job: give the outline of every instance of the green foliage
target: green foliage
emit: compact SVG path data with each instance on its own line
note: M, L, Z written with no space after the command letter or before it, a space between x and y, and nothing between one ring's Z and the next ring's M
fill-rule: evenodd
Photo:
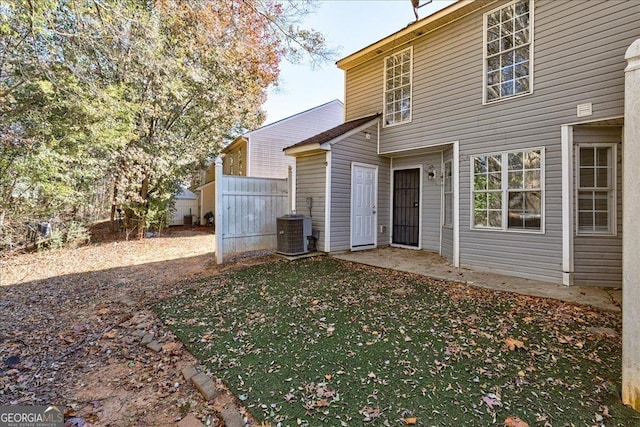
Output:
M311 10L310 3L227 0L166 0L144 1L120 0L17 0L10 2L0 0L0 221L0 241L11 227L28 219L59 217L63 219L86 220L88 213L105 210L108 200L124 209L129 223L139 225L139 233L148 226L160 226L177 182L184 182L236 132L259 125L264 118L260 109L268 87L276 84L282 56L297 57L302 50L318 57L328 56L321 34L293 26L299 17ZM96 198L95 192L110 192Z

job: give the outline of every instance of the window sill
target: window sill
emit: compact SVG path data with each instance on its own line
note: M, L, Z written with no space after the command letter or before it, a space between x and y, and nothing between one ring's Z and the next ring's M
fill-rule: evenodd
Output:
M508 97L500 98L489 101L486 100L486 93L484 98L483 99L482 105L487 106L497 104L503 102L528 96L533 94L533 90L530 91L525 93L524 93Z
M605 232L599 233L594 232L594 233L581 232L575 234L575 237L591 237L589 238L598 237L605 237L609 238L614 237L618 237L618 233Z
M413 119L409 119L409 120L401 122L389 124L385 124L383 121L383 128L389 128L399 126L405 124L411 123Z
M490 228L470 227L470 231L491 232L508 233L525 234L529 234L544 235L546 230L524 230L506 229Z

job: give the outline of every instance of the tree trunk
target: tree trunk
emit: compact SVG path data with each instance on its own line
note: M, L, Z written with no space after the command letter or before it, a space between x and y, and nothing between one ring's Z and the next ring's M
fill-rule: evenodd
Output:
M149 180L148 178L144 178L141 185L140 194L142 201L142 206L145 207L145 211L148 204L148 200ZM137 235L138 239L142 239L144 236L145 226L144 228L145 218L143 217L137 217L137 228L138 226Z
M118 178L117 175L114 184L111 209L110 220L111 231L114 233L118 231L118 225L116 224L116 220L115 215L116 217L117 204L118 188L117 184Z

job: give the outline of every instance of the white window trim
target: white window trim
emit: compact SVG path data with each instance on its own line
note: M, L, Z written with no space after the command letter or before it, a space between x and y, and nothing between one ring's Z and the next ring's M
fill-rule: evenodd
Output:
M413 106L414 102L413 95L413 58L414 60L413 51L413 46L403 49L385 57L383 65L382 92L382 107L383 114L382 121L383 127L392 127L412 122L413 114ZM410 99L409 118L405 121L389 124L386 123L386 83L387 59L393 56L401 54L406 51L410 51L410 72L409 70Z
M489 232L510 233L539 234L545 234L546 216L546 210L545 201L546 197L545 184L546 181L545 176L546 163L545 154L545 147L534 147L495 152L470 155L470 224L469 226L471 231ZM541 161L540 172L540 177L541 183L540 187L541 195L541 223L540 230L508 229L508 171L507 156L504 154L519 152L534 151L540 150ZM496 156L498 155L502 156L501 162L502 166L501 174L502 184L507 183L507 187L503 186L501 190L502 196L502 228L478 227L474 227L474 205L473 201L474 187L474 158L481 156Z
M617 177L618 169L617 164L618 160L616 143L581 143L575 145L574 154L575 152L574 167L576 176L574 188L574 197L575 221L574 223L576 236L603 237L617 237L617 218L618 214L617 201ZM579 152L579 147L592 147L590 148L604 147L612 149L612 171L612 197L608 200L609 218L610 226L611 230L606 232L586 231L581 231L579 228L579 175L580 171Z
M453 180L454 176L453 167L453 160L451 159L442 162L442 214L441 223L442 227L450 229L453 228L454 216L454 199L453 201L454 189ZM446 213L445 209L446 205L446 194L448 193L451 194L451 223L447 224L446 221ZM446 165L448 162L450 164L451 172L451 190L447 193L445 183L446 175Z
M482 84L482 105L490 105L504 101L515 99L534 94L534 43L535 39L534 34L534 0L529 0L529 24L530 28L529 59L529 73L530 77L529 84L529 91L524 93L507 97L501 97L491 101L487 101L487 86L486 82L487 68L487 15L488 15L511 4L515 4L518 0L514 0L510 2L493 9L483 14L483 51Z

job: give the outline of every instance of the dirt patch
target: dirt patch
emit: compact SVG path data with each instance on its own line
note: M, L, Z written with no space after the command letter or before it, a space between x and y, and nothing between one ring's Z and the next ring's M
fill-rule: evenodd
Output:
M135 241L123 241L119 235L111 235L102 224L93 231L93 243L80 248L14 255L0 260L0 405L14 404L33 405L57 404L67 406L69 413L81 417L91 425L173 425L190 412L209 425L219 425L214 405L204 401L192 385L184 380L180 374L182 367L198 362L150 310L158 299L178 294L189 287L196 286L199 278L219 274L213 255L213 236L208 228L172 228L159 237ZM150 333L164 346L157 352L143 346L135 333ZM265 261L263 257L224 265L225 271L249 264Z

